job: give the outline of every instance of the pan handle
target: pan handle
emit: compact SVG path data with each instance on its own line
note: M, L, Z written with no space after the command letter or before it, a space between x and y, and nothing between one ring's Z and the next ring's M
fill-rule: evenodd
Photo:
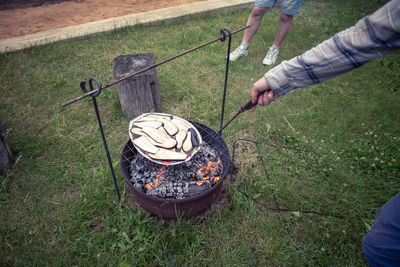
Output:
M242 112L246 110L248 110L257 105L257 103L252 103L252 100L250 100L250 101L245 104L246 105L241 106L240 111Z

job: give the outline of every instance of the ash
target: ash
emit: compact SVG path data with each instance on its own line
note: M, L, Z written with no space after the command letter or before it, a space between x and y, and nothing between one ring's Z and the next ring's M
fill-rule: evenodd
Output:
M165 199L183 199L192 197L212 187L216 177L222 176L222 162L217 168L217 162L220 162L220 156L218 151L210 145L206 145L201 149L188 161L181 164L168 166L161 165L148 160L139 153L133 158L130 164L131 179L130 180L135 188L149 195ZM208 168L208 172L203 171L212 163L215 163L214 168Z

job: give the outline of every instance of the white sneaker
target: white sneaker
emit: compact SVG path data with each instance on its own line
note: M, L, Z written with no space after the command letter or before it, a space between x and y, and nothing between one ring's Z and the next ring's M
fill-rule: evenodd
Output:
M241 44L240 46L239 46L230 54L229 59L230 61L234 61L243 56L247 56L248 54L247 48L246 50Z
M278 49L271 47L270 48L262 63L264 65L270 65L274 64L278 56L279 52L279 47Z

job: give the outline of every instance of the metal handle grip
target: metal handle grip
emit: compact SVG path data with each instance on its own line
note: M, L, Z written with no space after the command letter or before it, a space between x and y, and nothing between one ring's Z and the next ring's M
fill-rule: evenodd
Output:
M252 103L252 100L250 100L250 101L245 104L246 105L241 106L240 111L242 112L246 110L248 110L257 105L257 103Z

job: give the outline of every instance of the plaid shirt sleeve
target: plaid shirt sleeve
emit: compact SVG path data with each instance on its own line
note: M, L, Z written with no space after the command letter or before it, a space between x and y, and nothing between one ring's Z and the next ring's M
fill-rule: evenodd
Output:
M299 56L283 62L269 71L264 76L269 86L278 95L284 95L295 90L313 85L338 75L359 67L368 62L374 59L395 51L400 48L400 0L392 0L372 14L361 19L356 25L338 33L329 39L323 42Z

